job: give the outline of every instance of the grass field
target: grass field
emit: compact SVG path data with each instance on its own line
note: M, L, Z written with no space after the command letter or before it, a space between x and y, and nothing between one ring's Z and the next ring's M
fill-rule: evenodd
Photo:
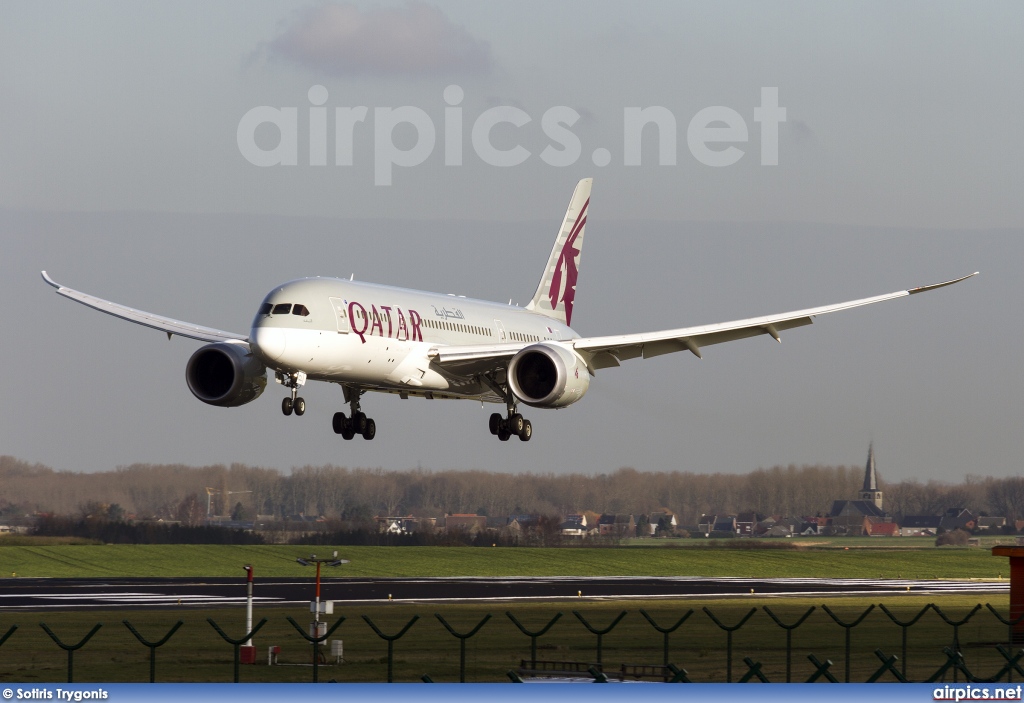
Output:
M670 545L617 548L579 548L361 547L316 548L274 545L262 546L49 544L5 546L0 539L0 576L77 578L138 576L189 577L241 576L241 565L252 564L257 577L309 576L309 572L295 562L295 558L313 552L330 553L337 549L340 556L352 561L330 575L358 577L533 576L598 576L621 575L955 579L1007 577L1007 560L993 558L988 549L946 548L873 548L747 549L678 548Z
M844 679L844 631L822 609L823 602L841 618L852 622L877 601L867 598L776 599L755 597L716 601L592 602L464 605L404 603L348 608L338 602L336 613L347 618L332 638L344 640L345 663L322 668L321 681L385 681L387 646L359 616L368 615L387 635L399 631L415 614L421 617L395 646L395 681L416 681L425 673L436 681L458 681L458 642L433 616L439 611L457 631L468 632L488 613L493 617L467 645L467 681L501 681L529 655L529 641L504 614L508 609L529 628L538 629L561 611L562 617L539 642L538 659L596 662L595 638L571 612L576 608L595 628L605 628L624 610L628 615L603 638L603 663L612 670L622 664L661 664L663 638L638 611L644 607L660 625L671 625L692 608L694 612L670 639L669 661L688 670L693 681L726 681L726 636L703 610L706 605L725 625L735 625L753 608L756 613L734 635L732 678L737 680L746 670L744 656L761 663L770 681L785 681L785 633L762 609L766 605L789 624L813 606L815 610L793 635L793 681L803 681L813 672L807 654L834 661L833 674ZM1006 577L1007 561L992 557L987 549L939 549L927 544L886 548L877 542L819 542L800 549L746 549L643 544L619 548L530 548L338 547L339 555L352 562L327 574L354 577L424 576L677 575L702 576L958 579ZM215 610L90 611L36 613L0 611L0 637L13 624L19 628L0 649L0 680L25 683L66 681L67 657L38 625L45 621L66 643L76 643L99 621L104 626L74 657L75 682L148 681L148 652L120 622L126 618L147 638L158 641L180 618L185 624L157 654L157 681L228 682L232 677L232 650L205 620L212 616L231 637L242 636L242 608ZM253 564L257 577L313 577L294 560L313 551L328 555L334 547L130 545L67 544L19 539L17 544L0 542L0 573L3 577L234 576L243 582L242 564ZM309 647L284 618L287 614L303 625L310 615L301 608L259 608L255 617L269 620L256 638L259 665L242 667L241 681L310 681ZM852 633L851 681L863 681L880 666L873 650L900 655L900 630L877 606ZM1002 665L993 643L1006 641L1006 628L985 608L960 629L960 646L971 669L989 677ZM952 643L952 628L930 609L910 631L908 658L910 678L925 679L943 662L942 647ZM908 620L933 600L952 619L964 618L979 602L975 596L889 596L886 604L896 617ZM282 646L281 667L266 667L266 646ZM1008 595L983 599L1006 616Z
M467 681L507 681L504 673L530 657L530 643L505 614L509 610L529 629L539 630L560 611L563 615L539 641L538 659L596 662L596 639L571 612L576 609L596 628L606 628L624 610L627 616L602 640L602 659L607 670L624 664L662 664L663 638L638 611L644 607L660 626L671 626L691 608L695 611L669 639L669 661L687 670L694 681L726 681L726 636L702 609L706 605L723 624L735 625L753 608L757 612L734 634L733 681L745 672L744 656L761 663L770 681L785 681L785 633L763 610L764 604L789 625L814 605L816 609L793 634L792 680L803 681L814 671L806 655L834 661L831 671L840 680L844 680L844 632L822 609L822 599L781 600L746 598L723 601L599 603L581 601L567 604L439 605L401 603L342 609L329 622L343 615L347 618L331 638L344 641L345 663L321 668L321 681L373 682L386 680L386 645L360 616L368 615L385 634L396 634L415 614L421 617L394 647L394 681L416 681L425 673L438 682L458 680L458 642L433 615L439 612L458 632L468 632L489 613L492 617L467 644ZM0 649L0 680L24 683L66 681L67 658L38 625L45 621L64 642L77 643L99 621L104 626L74 657L75 682L147 682L149 650L137 642L121 621L127 618L144 637L156 642L180 619L186 624L157 652L157 681L231 682L233 651L205 620L210 616L232 637L242 636L243 608L212 611L187 610L114 612L24 613L0 615L0 636L13 623L20 627ZM259 665L241 667L241 682L311 681L310 648L285 619L287 614L303 625L310 615L300 608L257 609L256 619L269 618L255 639ZM851 681L864 681L880 666L873 650L900 655L901 630L876 606L852 632ZM1006 640L1006 629L984 608L960 628L959 639L968 667L982 676L992 676L1002 663L992 644ZM946 660L940 650L952 642L952 630L930 609L909 632L908 673L912 679L925 679ZM930 602L923 596L891 597L885 604L896 617L908 621ZM845 622L857 619L873 600L827 599L828 607ZM977 603L976 597L945 596L939 605L951 619L964 618ZM266 667L266 647L280 645L282 666ZM988 599L1005 617L1008 598Z

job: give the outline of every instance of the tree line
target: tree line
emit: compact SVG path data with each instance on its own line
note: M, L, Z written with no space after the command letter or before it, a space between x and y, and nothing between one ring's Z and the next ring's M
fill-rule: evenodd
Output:
M282 520L301 515L368 524L375 515L439 517L450 513L474 513L492 516L516 514L629 513L637 515L666 510L675 514L680 525L695 525L702 514L752 511L767 515L806 516L828 513L833 500L856 498L863 478L862 467L800 466L773 467L744 474L705 474L686 471L641 472L628 467L601 474L508 473L348 468L330 465L296 467L289 472L241 464L200 466L139 464L93 473L62 471L0 455L0 522L15 522L19 516L46 514L86 519L102 513L109 521L127 518L175 520L186 526L204 524L207 514L251 519L259 514ZM1024 476L1002 478L969 476L959 483L907 481L882 483L886 510L895 516L939 514L948 507L960 507L1013 520L1024 518Z

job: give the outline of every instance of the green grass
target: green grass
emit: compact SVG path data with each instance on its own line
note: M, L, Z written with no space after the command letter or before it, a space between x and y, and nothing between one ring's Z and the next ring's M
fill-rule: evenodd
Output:
M367 577L524 576L614 576L618 575L954 579L979 578L992 579L1009 575L1006 559L993 558L988 550L959 548L827 549L818 550L674 548L667 546L616 548L568 548L338 547L170 545L114 545L44 544L29 546L0 546L0 576L81 578L139 576L164 577L240 576L242 565L253 564L257 577L309 576L309 570L297 565L294 558L312 553L329 554L335 550L352 563L328 571L331 576Z
M397 633L415 614L421 617L394 647L394 680L417 681L425 672L438 682L458 681L458 643L433 616L438 612L459 632L468 632L489 613L492 617L467 644L467 681L506 681L505 673L529 657L529 641L504 614L510 610L527 628L539 629L559 613L564 614L538 642L538 659L596 662L596 639L571 612L576 609L596 628L606 628L624 609L628 615L603 638L602 659L610 670L622 664L661 664L664 640L638 611L643 607L660 626L672 625L692 608L694 612L669 639L669 661L688 670L693 681L726 681L726 636L701 609L706 606L726 625L736 625L752 608L757 612L733 635L733 681L745 672L744 656L760 662L770 681L785 681L785 632L762 610L765 604L786 623L793 623L813 605L816 609L793 634L793 681L803 681L813 672L806 655L833 660L832 674L844 679L844 631L821 609L822 599L738 599L714 601L589 602L467 605L402 603L339 609L329 622L343 615L347 618L331 638L344 641L345 663L321 668L321 681L370 682L386 680L386 645L359 616L367 614L385 634ZM74 657L75 683L148 681L148 650L136 641L121 621L127 618L143 636L155 642L180 619L186 623L157 654L157 681L226 682L232 680L232 650L205 621L210 616L232 637L242 636L242 607L214 611L174 610L5 613L0 617L0 635L12 624L20 627L0 650L0 680L24 683L66 681L67 659L38 625L45 621L64 642L76 643L99 621L104 626ZM257 608L255 619L269 619L255 639L260 666L242 666L242 682L310 682L309 647L284 618L287 614L303 625L310 615L301 608ZM901 656L901 630L876 606L852 633L851 681L863 681L880 666L873 650ZM941 650L952 641L952 630L931 610L909 631L907 660L911 679L926 679L944 660ZM968 667L982 676L991 676L1001 664L993 643L1006 640L1006 629L984 608L959 630ZM922 596L891 596L883 600L896 617L908 621L933 599ZM827 605L838 617L851 622L877 601L864 598L827 599ZM969 596L942 596L940 607L953 620L965 617L979 600ZM292 666L266 667L266 646L282 646L281 662ZM985 598L1005 616L1009 597Z

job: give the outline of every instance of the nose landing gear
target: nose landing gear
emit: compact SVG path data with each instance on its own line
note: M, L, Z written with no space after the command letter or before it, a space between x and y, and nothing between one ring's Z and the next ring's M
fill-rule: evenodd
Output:
M305 400L297 395L299 387L305 384L306 375L303 371L292 374L285 374L278 372L275 376L276 381L286 387L291 389L291 396L283 398L281 407L284 415L289 417L293 412L297 416L301 416L305 413L306 407Z
M376 432L376 425L374 420L366 416L361 410L359 400L364 391L360 389L352 389L347 386L343 386L346 399L350 405L351 416L347 417L343 412L336 412L332 419L332 426L335 433L340 435L346 440L352 440L357 433L367 440L374 439Z

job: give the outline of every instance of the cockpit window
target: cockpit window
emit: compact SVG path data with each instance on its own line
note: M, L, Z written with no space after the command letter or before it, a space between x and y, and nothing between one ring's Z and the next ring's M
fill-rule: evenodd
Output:
M301 304L295 304L291 314L301 316L309 316L310 314L309 310L305 306Z
M263 303L260 308L258 312L259 315L270 315L273 307L271 303Z
M274 305L271 313L276 315L283 314L287 314L290 312L292 305L285 303Z

